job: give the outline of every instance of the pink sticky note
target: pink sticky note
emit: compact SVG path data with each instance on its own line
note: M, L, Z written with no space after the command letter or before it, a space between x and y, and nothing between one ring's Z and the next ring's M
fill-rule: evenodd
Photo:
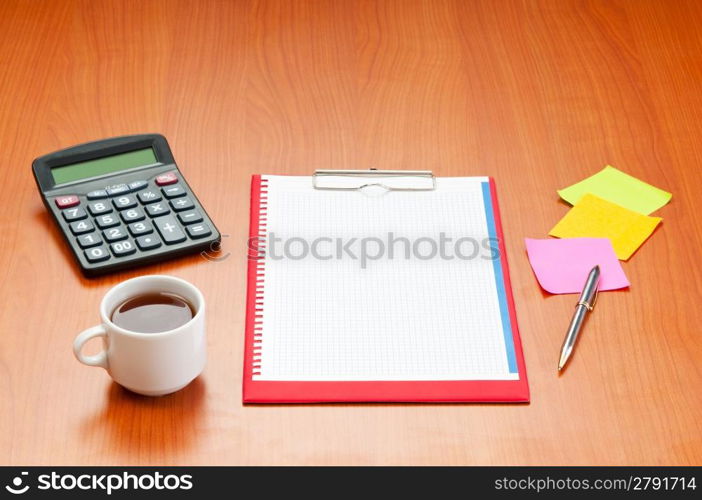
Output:
M627 288L630 284L615 253L610 240L605 238L526 239L525 241L530 263L540 285L546 291L555 294L580 293L590 270L596 265L600 265L601 275L599 285L600 291Z

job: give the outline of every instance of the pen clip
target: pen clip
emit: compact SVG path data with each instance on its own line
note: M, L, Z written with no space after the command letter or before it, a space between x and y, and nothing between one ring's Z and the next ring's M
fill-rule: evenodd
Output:
M595 291L595 293L592 302L592 303L590 306L590 311L593 311L594 308L599 294L599 283Z
M593 311L599 294L599 287L595 289L595 292L591 304L586 301L578 301L576 305L576 307L581 306L581 305L585 307L591 312Z

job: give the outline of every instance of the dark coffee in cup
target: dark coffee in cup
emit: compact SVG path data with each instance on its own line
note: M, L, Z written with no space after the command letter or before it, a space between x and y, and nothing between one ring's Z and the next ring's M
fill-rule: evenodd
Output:
M175 329L189 322L193 317L195 313L194 307L185 299L175 294L161 292L140 295L130 298L119 305L112 313L111 320L114 324L126 330L138 333L160 333Z

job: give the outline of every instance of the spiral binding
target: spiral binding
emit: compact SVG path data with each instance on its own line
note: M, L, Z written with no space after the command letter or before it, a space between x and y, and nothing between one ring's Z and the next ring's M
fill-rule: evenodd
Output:
M257 254L254 258L256 267L255 292L253 345L252 372L253 377L261 375L261 364L263 324L264 289L266 254L267 215L268 193L268 180L261 176L260 185L259 196L258 240L256 244Z

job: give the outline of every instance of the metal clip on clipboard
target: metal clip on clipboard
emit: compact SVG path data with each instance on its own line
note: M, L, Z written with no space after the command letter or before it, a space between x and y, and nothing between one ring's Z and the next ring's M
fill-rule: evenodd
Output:
M436 189L436 180L432 171L418 170L383 170L371 169L369 170L316 170L313 176L313 188L319 190L354 191L362 191L366 188L375 187L381 188L387 191L430 191Z

